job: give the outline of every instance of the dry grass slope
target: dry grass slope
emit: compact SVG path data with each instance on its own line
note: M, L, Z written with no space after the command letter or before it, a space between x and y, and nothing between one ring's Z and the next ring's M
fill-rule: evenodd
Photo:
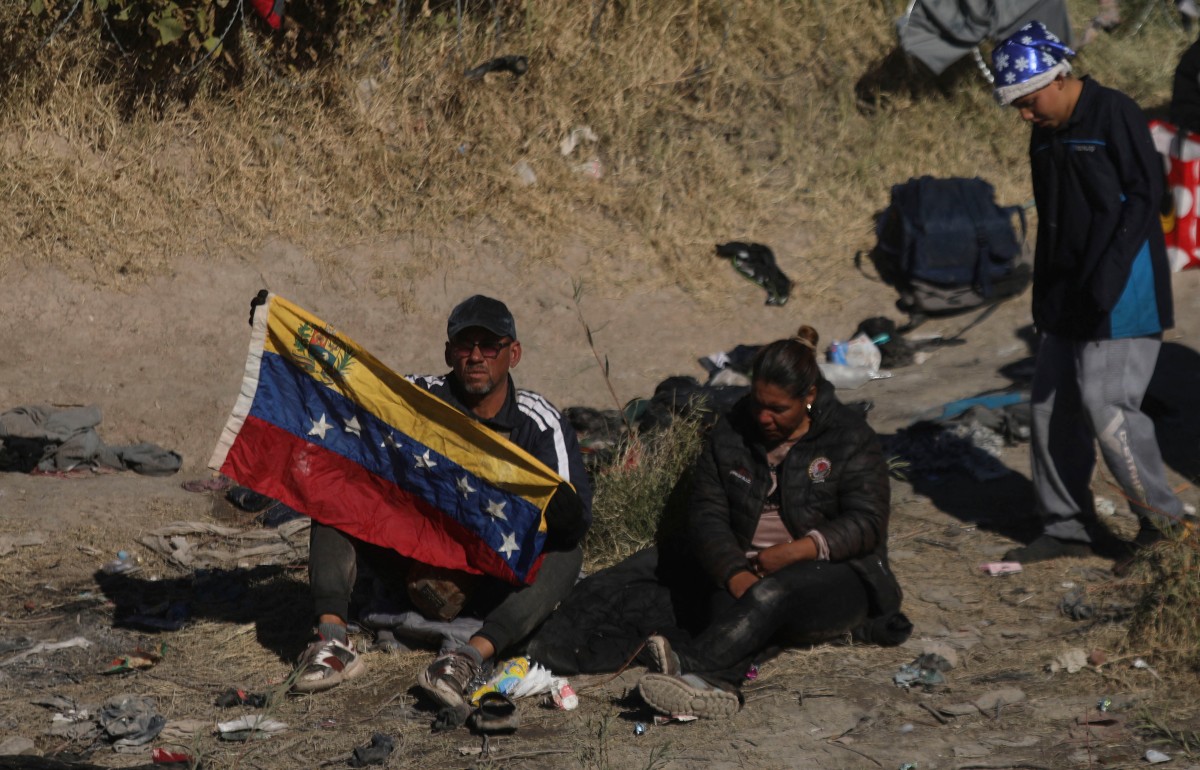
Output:
M1007 203L1028 198L1023 136L1014 116L993 106L984 83L967 64L937 83L890 53L899 3L741 2L710 0L608 4L527 0L499 34L489 13L464 17L461 31L437 15L339 37L338 47L319 66L300 73L272 65L271 41L251 27L239 31L250 74L236 88L201 69L191 99L132 109L111 46L69 25L43 49L13 35L44 33L9 17L7 49L33 57L9 72L0 145L0 184L9 194L9 215L0 219L0 264L54 265L85 281L113 286L171 272L179 262L247 252L273 237L304 245L332 272L346 247L409 238L419 259L410 264L374 263L361 288L403 297L404 278L436 269L440 250L471 233L502 233L532 265L552 261L568 241L629 260L666 266L666 275L702 296L710 287L712 242L747 237L784 221L805 234L808 291L834 296L855 250L871 245L871 214L885 204L890 185L914 175L980 175L993 181ZM1185 41L1167 28L1148 27L1135 44L1103 38L1080 56L1080 69L1129 91L1147 106L1165 103L1172 64ZM515 52L529 56L530 72L519 80L502 73L467 82L460 72L494 55ZM585 124L600 137L564 158L559 142ZM538 182L524 187L513 168L527 162ZM593 157L603 172L598 180L576 169ZM1090 3L1076 2L1077 20L1093 13Z

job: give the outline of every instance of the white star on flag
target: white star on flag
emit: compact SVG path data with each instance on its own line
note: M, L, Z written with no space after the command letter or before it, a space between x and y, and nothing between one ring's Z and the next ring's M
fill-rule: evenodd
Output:
M307 435L316 435L322 440L324 440L326 432L334 426L326 421L324 412L320 418L321 419L313 421L313 424Z
M468 476L463 476L458 480L457 485L458 491L465 497L467 497L476 490L470 486Z
M507 521L507 517L504 511L506 505L506 501L500 501L494 500L489 502L486 508L487 513L498 520Z
M351 433L357 436L361 436L361 426L356 417L352 416L349 420L345 421L345 425L344 429L346 433Z
M381 443L380 448L387 447L395 448L399 445L393 435L388 434Z
M516 543L515 534L510 532L506 535L501 547L497 550L501 553L504 554L506 558L511 558L512 552L521 550Z
M413 455L416 461L416 467L424 469L429 469L435 467L437 463L430 457L430 450L427 449L422 456L415 454Z

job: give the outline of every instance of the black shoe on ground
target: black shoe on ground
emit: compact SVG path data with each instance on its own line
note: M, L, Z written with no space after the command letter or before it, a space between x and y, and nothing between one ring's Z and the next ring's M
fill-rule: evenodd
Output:
M1003 561L1013 561L1025 564L1051 560L1064 557L1083 558L1097 555L1090 542L1062 540L1046 534L1042 534L1028 545L1012 549L1005 553L1003 557Z
M1112 570L1117 577L1124 577L1129 574L1140 553L1152 547L1166 538L1165 534L1151 523L1142 520L1139 530L1132 543L1126 543L1126 553L1115 560Z

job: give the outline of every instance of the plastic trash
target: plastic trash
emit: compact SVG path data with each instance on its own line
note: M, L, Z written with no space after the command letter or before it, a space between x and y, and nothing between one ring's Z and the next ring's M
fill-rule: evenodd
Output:
M109 575L120 574L130 574L141 569L141 558L123 550L118 552L115 560L108 562L101 567L101 571Z
M557 708L568 711L577 708L579 704L578 697L567 679L563 678L553 678L551 686L551 697L554 704Z
M641 736L645 734L647 728L645 724L641 722L636 722L634 728L635 736Z
M1148 749L1144 756L1148 763L1156 764L1170 761L1171 757L1165 753L1152 749Z
M837 389L857 389L867 382L876 379L891 378L891 372L884 370L872 371L866 368L832 363L820 363L819 366L824 377Z
M525 160L520 160L514 165L513 170L519 183L523 186L534 186L537 182L537 176L531 165Z
M878 348L866 334L859 334L846 343L845 362L848 366L862 367L874 372L878 371L881 365L882 355Z
M472 704L477 705L486 693L497 692L515 699L551 691L553 678L548 670L538 664L534 664L526 657L519 657L505 661L497 666L496 672L485 684L474 691L470 699Z
M1021 562L1003 561L989 562L980 565L980 569L989 575L994 576L1008 574L1013 574L1022 572L1023 568Z
M231 721L218 723L217 728L220 740L233 741L245 741L252 738L259 739L269 738L273 734L287 730L288 725L284 723L270 718L263 714L251 714Z

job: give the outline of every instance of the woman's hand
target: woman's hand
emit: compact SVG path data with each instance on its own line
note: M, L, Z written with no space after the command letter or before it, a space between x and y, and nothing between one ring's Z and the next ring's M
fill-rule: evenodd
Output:
M817 555L816 545L811 538L806 537L792 542L774 545L759 552L751 561L751 565L758 576L763 577L771 574L799 561L815 559Z
M749 571L740 571L731 577L727 584L727 589L735 599L740 599L745 592L759 580L759 577Z

